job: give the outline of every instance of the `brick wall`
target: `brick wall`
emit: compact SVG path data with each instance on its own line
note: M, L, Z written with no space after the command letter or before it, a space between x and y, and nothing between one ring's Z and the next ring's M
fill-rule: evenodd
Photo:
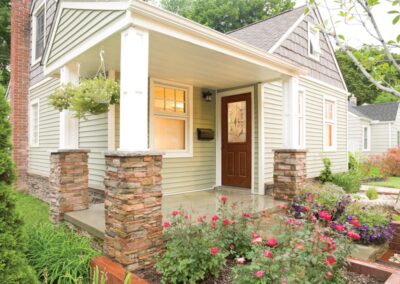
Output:
M19 190L26 190L26 185L28 161L28 101L29 79L30 55L30 4L31 0L12 0L11 5L11 52L10 63L11 67L10 90L11 113L10 118L12 122L13 128L12 140L13 144L13 158L17 167L18 183Z

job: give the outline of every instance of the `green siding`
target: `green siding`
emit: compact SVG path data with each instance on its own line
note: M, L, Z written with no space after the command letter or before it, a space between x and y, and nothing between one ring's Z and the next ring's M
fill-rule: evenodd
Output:
M30 147L29 152L28 172L45 176L49 176L50 166L50 150L58 149L59 141L59 118L60 116L58 111L48 104L48 97L55 89L59 87L59 80L51 79L30 90L29 93L30 100L34 100L39 99L39 147Z
M166 193L175 193L187 191L199 190L213 188L215 185L216 160L215 155L215 140L209 141L199 141L197 138L197 128L210 128L215 130L215 96L212 102L206 102L202 97L201 89L195 88L193 96L193 157L187 158L164 158L162 174L163 178L163 191Z
M125 11L112 10L114 11L106 10L88 10L68 9L64 9L61 12L60 21L55 32L54 40L52 45L47 64L51 64L58 59L75 48L78 47L95 34L99 32L107 26L115 22L120 19L125 15Z
M105 153L108 149L108 113L97 115L88 115L86 119L81 119L79 125L79 148L92 150L89 154L88 166L89 170L89 186L93 188L102 189L104 188L103 182L104 180L105 163L104 156Z

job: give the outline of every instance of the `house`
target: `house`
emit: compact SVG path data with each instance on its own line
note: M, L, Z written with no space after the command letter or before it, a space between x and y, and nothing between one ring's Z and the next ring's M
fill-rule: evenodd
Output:
M396 102L391 103L373 104L364 104L358 107L356 99L353 95L350 100L348 111L348 147L349 151L362 153L364 155L381 154L387 151L387 149L400 146L400 114L399 107L400 103Z
M14 155L21 181L26 180L31 193L48 201L48 178L50 170L49 149L89 149L89 182L92 198L102 200L104 193L105 152L114 150L131 151L162 150L165 154L163 160L163 191L164 195L212 189L222 186L233 186L247 189L249 194L265 195L265 187L274 182L274 149L306 149L307 178L317 177L323 167L322 158L331 158L333 172L347 171L347 90L329 40L314 27L322 19L316 10L304 16L304 6L226 34L221 33L141 1L85 1L25 0L13 2L13 7L22 16L14 18L13 38L30 35L29 40L23 39L13 45L12 61L13 73L10 92L14 113L11 118L14 125ZM89 116L78 121L68 109L60 113L49 105L48 98L60 85L70 82L77 84L80 78L94 78L101 64L101 57L101 53L108 77L121 81L121 103L111 107L108 113ZM210 139L203 140L197 135L203 129Z

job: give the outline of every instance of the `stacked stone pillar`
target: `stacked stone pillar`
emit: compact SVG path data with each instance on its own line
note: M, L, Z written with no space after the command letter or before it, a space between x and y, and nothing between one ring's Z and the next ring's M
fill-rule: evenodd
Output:
M50 157L51 163L49 180L50 188L50 217L53 222L58 222L62 220L64 213L74 211L88 209L89 205L88 182L88 150L76 149L78 150L58 150L50 153Z
M295 196L299 194L301 189L304 187L306 180L307 176L306 167L306 150L288 149L280 149L274 151L274 178L273 195L275 199L280 200L292 200Z
M105 221L106 225L104 241L104 254L121 265L129 271L139 273L154 266L156 256L163 250L162 229L162 217L161 204L162 200L161 181L162 154L155 152L111 152L106 154L105 195Z

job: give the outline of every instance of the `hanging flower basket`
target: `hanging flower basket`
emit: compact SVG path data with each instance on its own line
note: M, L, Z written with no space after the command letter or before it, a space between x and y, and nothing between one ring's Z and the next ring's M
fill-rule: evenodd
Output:
M77 118L86 118L87 113L96 115L108 112L110 104L111 105L119 103L120 91L119 83L113 80L107 79L102 76L91 79L82 80L78 86L73 86L72 84L68 84L57 89L50 97L50 104L56 109L60 111L67 109L72 110Z

